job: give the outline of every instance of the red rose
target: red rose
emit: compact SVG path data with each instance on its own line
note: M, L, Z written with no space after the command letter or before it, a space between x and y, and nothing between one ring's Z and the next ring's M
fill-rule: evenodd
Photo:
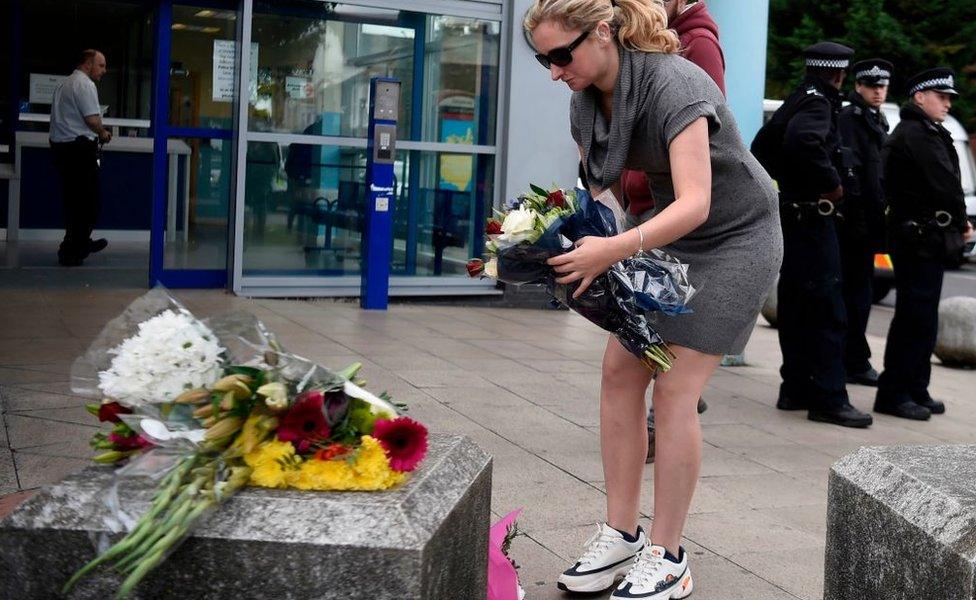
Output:
M485 232L489 235L495 235L502 234L501 224L498 220L490 219L487 223Z
M107 438L114 446L114 450L124 451L141 449L152 445L149 441L137 434L127 435L118 434L113 432L109 434Z
M121 420L118 415L123 414L131 414L133 411L129 408L122 405L117 402L109 402L100 405L98 411L98 418L100 422L108 422L119 423Z
M485 266L484 261L478 258L469 260L466 266L467 271L470 277L478 277L484 272Z
M560 189L556 190L548 193L547 200L547 204L554 207L559 208L563 208L567 206L567 204L564 192Z

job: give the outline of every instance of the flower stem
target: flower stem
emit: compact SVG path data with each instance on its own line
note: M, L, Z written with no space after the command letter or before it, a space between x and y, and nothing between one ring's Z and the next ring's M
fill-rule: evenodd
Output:
M130 532L102 554L85 565L74 574L62 588L62 593L66 594L81 578L98 566L124 554L141 542L144 538L152 533L152 526L155 520L169 505L178 488L182 477L191 468L196 456L181 459L161 481L161 489L155 496L151 508L136 524Z

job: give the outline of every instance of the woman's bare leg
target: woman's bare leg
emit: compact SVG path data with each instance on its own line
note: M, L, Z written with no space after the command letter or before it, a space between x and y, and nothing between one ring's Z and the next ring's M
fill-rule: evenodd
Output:
M612 336L608 342L603 361L601 392L600 425L601 447L607 494L607 522L612 527L632 534L636 531L639 514L642 477L647 451L647 440L645 394L651 379L650 371Z
M674 555L678 556L682 532L697 482L701 463L702 439L697 404L706 383L719 364L722 356L704 354L684 347L671 345L670 349L676 356L672 369L659 375L654 383L653 402L655 409L656 441L656 454L654 470L654 516L650 538L653 544L663 546Z

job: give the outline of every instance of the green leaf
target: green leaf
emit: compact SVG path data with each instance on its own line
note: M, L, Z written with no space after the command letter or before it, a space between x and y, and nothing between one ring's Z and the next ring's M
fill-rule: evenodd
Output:
M530 184L530 189L535 193L543 197L543 198L547 198L549 193L548 191L534 184Z

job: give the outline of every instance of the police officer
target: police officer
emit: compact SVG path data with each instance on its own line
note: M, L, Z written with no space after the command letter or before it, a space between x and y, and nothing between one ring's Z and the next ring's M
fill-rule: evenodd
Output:
M64 266L79 266L86 257L105 248L108 244L105 239L92 240L90 237L98 215L100 198L99 163L99 143L110 142L112 135L103 125L95 82L99 81L106 71L106 57L99 51L88 49L81 53L75 70L56 88L52 102L49 137L55 164L60 176L65 220L65 235L58 252L59 263Z
M869 361L871 354L865 335L873 299L872 286L874 253L883 251L885 242L884 197L882 188L881 151L890 128L880 108L887 98L888 87L893 68L890 62L880 59L869 59L855 64L852 69L855 79L855 90L849 94L850 104L840 112L839 127L844 146L849 149L853 160L853 171L843 183L845 192L841 219L837 223L840 243L843 278L843 292L848 324L844 355L844 361L848 382L877 387L878 374Z
M873 418L851 406L846 390L843 357L846 316L842 294L840 254L835 223L839 203L844 194L840 175L851 166L841 159L841 142L836 122L842 105L841 87L854 52L849 48L832 42L821 42L804 50L807 73L805 80L789 97L758 134L752 150L779 183L784 241L784 257L778 288L778 330L783 358L782 379L777 408L784 410L808 410L808 419L850 427L868 427Z
M922 420L945 412L944 404L931 398L928 391L931 369L930 359L936 343L938 315L945 261L958 255L965 241L973 237L973 229L966 216L959 161L950 133L942 126L956 94L953 70L937 67L915 75L907 83L909 100L901 110L901 121L886 143L883 152L884 185L888 206L888 224L897 295L895 314L888 333L884 364L874 407L874 411L910 419Z

